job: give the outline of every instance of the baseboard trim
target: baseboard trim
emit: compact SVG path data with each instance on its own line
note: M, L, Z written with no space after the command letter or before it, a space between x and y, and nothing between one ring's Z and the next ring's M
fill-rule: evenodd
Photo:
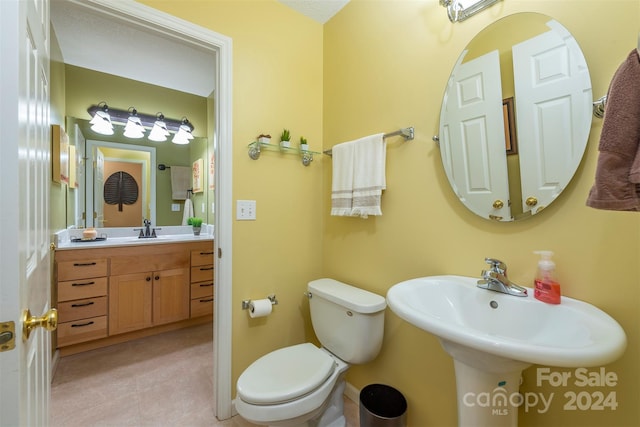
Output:
M359 404L359 400L360 390L351 384L347 382L345 388L345 390L344 395L351 400L357 405Z

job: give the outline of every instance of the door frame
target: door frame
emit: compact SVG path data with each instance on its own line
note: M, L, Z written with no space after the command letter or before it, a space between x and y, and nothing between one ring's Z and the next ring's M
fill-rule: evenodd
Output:
M212 51L216 57L214 111L215 129L213 139L214 152L216 161L215 174L215 212L214 227L215 233L214 250L217 254L214 263L216 294L214 301L213 376L215 416L222 421L233 416L231 389L232 331L232 151L232 39L226 36L131 0L123 0L116 2L109 0L69 0L78 5L87 7L109 19L125 21L130 24L165 33L187 44L194 44Z

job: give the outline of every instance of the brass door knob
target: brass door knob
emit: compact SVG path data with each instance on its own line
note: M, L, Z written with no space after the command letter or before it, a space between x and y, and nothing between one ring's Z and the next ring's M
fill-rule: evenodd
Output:
M42 327L49 331L53 331L57 328L58 320L58 314L56 308L50 308L43 316L39 317L32 316L32 315L29 309L24 310L22 318L23 328L22 333L24 341L27 341L30 335L31 331L37 327Z
M536 206L538 202L537 198L533 197L529 197L525 200L525 204L530 207Z
M498 199L499 200L495 200L492 206L496 209L500 209L504 207L504 203L503 201Z

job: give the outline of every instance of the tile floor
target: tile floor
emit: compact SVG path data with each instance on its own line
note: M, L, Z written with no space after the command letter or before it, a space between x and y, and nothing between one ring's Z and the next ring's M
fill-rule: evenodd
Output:
M133 341L61 358L58 364L52 384L51 405L51 427L126 426L173 426L190 427L205 426L248 427L255 426L238 416L224 421L217 421L213 413L212 352L212 325L203 325ZM345 398L345 411L348 427L358 426L358 407L352 400Z

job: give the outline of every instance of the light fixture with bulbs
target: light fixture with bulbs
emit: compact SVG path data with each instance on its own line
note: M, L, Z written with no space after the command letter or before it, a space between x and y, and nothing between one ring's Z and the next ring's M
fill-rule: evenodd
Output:
M172 141L173 143L181 145L188 144L190 140L194 138L191 132L190 126L190 122L185 118L182 119L182 122Z
M139 113L133 106L126 110L122 110L110 108L105 102L100 102L99 104L90 106L87 110L92 117L90 122L92 131L105 135L114 135L113 123L125 125L124 132L124 136L137 139L144 137L146 128L151 130L148 136L151 141L161 142L166 141L171 132L176 133L172 141L177 144L188 144L190 140L194 138L192 134L194 127L185 116L181 120L165 118L163 114L159 112L155 115L150 115Z
M93 114L92 115L92 119L90 122L92 130L97 133L105 135L113 135L114 133L113 127L110 116L108 107L106 103L102 102L97 105Z
M148 137L148 139L158 142L163 142L167 140L167 138L170 134L164 121L164 116L161 112L156 115L156 121L155 121Z
M124 136L130 138L135 139L139 139L143 137L145 129L141 122L141 121L137 114L137 110L133 107L130 107L128 111L130 115L125 126L124 132Z
M502 0L439 0L440 5L446 7L449 20L452 22L461 22L494 4Z

